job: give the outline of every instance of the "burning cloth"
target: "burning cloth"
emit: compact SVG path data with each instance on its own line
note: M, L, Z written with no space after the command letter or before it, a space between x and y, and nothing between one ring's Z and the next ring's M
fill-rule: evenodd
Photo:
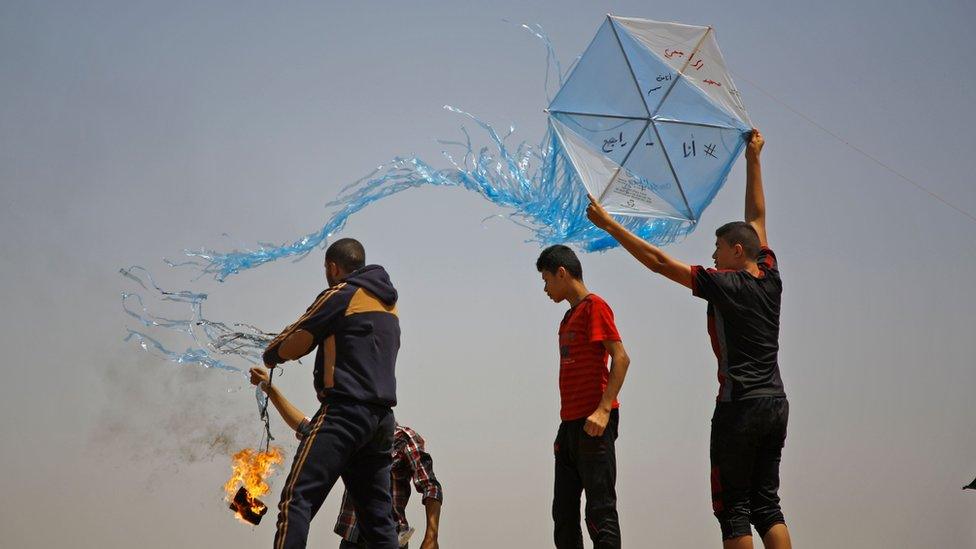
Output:
M258 451L248 448L243 449L233 455L233 472L231 477L224 486L230 509L234 511L238 519L246 523L257 525L267 511L267 506L258 498L268 493L271 489L266 480L274 471L274 466L283 463L283 457L280 447L271 447L266 451Z

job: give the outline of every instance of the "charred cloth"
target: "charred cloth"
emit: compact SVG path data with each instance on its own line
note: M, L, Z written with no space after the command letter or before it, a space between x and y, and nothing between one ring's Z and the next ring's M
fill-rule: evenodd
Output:
M228 507L232 510L236 512L241 519L253 525L258 525L267 511L267 507L260 499L252 498L245 488L242 485Z

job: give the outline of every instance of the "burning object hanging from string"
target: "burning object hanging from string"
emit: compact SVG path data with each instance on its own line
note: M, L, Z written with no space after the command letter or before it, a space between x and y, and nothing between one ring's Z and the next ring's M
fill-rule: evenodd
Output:
M283 463L283 457L281 449L277 447L271 447L265 451L259 451L249 448L242 449L233 456L233 471L231 477L224 486L230 508L240 520L253 525L259 524L262 518L267 511L267 506L258 498L270 492L270 487L265 480L274 472L274 466Z
M232 476L224 486L229 506L239 520L257 526L267 511L267 505L257 498L268 493L271 489L266 480L274 471L274 465L283 463L281 448L270 446L274 438L271 433L268 411L269 399L264 390L265 386L263 382L256 387L255 394L259 411L259 419L263 422L264 432L262 443L263 451L246 448L236 453L232 458ZM266 384L270 385L275 371L271 370Z

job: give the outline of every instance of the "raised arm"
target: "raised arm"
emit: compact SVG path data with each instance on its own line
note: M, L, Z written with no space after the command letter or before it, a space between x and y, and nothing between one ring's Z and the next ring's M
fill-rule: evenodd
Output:
M636 259L650 270L687 287L692 288L692 272L691 267L669 256L659 248L647 242L629 231L610 216L592 195L588 195L590 204L587 209L587 217L598 227L604 230L616 240Z
M759 237L761 246L767 246L766 223L766 211L761 169L760 154L764 144L764 138L758 129L753 129L746 147L746 170L745 221L753 226Z

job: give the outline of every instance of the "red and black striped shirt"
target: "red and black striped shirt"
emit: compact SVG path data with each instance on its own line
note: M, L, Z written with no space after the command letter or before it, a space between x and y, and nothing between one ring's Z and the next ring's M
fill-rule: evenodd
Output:
M608 354L603 341L622 341L615 325L612 310L604 300L595 294L589 294L566 313L560 325L559 332L560 365L559 382L561 401L561 420L568 421L587 417L597 409L609 381ZM615 400L612 408L619 408L619 403Z

